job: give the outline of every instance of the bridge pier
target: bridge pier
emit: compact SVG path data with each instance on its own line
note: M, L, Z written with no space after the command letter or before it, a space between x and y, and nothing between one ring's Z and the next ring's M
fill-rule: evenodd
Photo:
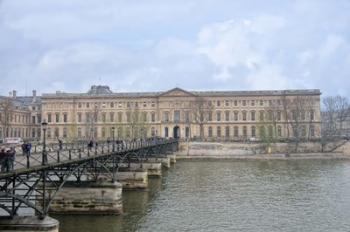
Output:
M128 168L132 171L143 169L147 170L148 177L161 177L162 175L162 164L159 162L155 163L130 163L130 165L129 165L126 163L121 163L118 165L122 168Z
M49 211L53 213L60 214L113 214L117 215L123 213L122 200L122 184L117 182L113 183L109 182L97 182L83 181L79 183L75 182L67 182L61 190L57 192L57 194L51 203Z
M42 220L37 217L33 216L19 216L21 217L7 218L0 218L0 231L5 232L16 232L20 231L31 232L38 232L36 231L45 232L58 232L59 230L59 223L57 220L50 217L46 217Z
M170 158L170 162L171 164L175 164L176 162L176 155L174 154L170 154L172 155L167 155L168 158Z
M145 163L161 163L162 165L162 167L166 168L170 168L171 166L171 161L169 157L157 157L153 158L154 157L150 158L145 158L141 160Z
M142 189L146 189L148 186L148 171L144 168L136 170L132 170L129 168L120 168L116 174L116 178L118 182L122 184L123 188L123 190Z

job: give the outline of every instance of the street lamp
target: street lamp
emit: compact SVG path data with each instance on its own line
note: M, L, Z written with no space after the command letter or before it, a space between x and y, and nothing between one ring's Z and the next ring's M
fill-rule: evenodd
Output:
M112 151L115 152L115 127L110 128L112 129L113 143L112 147Z
M47 161L46 145L46 132L48 123L44 120L41 124L42 125L43 135L43 143L42 158L42 165L43 165L47 164L48 159Z

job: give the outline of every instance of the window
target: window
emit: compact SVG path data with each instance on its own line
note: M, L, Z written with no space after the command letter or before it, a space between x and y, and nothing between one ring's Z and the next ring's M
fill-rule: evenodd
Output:
M180 122L180 111L179 110L175 110L174 113L174 122L176 123Z
M281 111L277 111L277 120L280 121L281 121Z
M104 122L105 124L106 120L106 113L102 113L102 122Z
M123 113L122 112L118 112L118 122L122 122L123 118Z
M63 138L67 138L67 128L63 128Z
M245 106L246 106L246 100L242 100L242 105Z
M110 112L110 122L114 122L114 112Z
M238 104L237 100L234 100L234 106L237 106Z
M221 103L218 99L217 103L217 107L220 107L221 105Z
M314 111L312 109L310 112L310 119L311 121L314 120Z
M191 112L187 111L185 113L185 122L188 123L190 122L190 113Z
M151 115L151 121L154 122L155 122L155 115L156 117L155 112L152 112Z
M67 114L68 113L64 113L63 116L63 120L66 124L67 122L67 117L68 119Z
M243 126L243 136L246 137L247 137L247 126Z
M78 103L78 108L81 108L82 106L82 104L80 103Z
M226 126L225 129L225 137L228 137L226 138L230 137L230 130L229 126Z
M221 121L221 112L219 111L217 112L216 113L216 117L217 121Z
M151 102L151 106L154 107L155 107L155 102Z
M57 139L59 136L59 128L56 127L54 131L54 135Z
M79 138L82 138L82 130L79 126L77 131L78 133L77 137Z
M264 121L264 111L260 111L259 113L259 117L260 121Z
M268 120L271 121L273 120L273 113L274 112L270 111L268 113Z
M86 103L86 108L89 108L90 104L88 103Z
M315 136L315 129L314 125L310 125L310 136L313 137Z
M268 136L271 137L273 136L273 128L270 124L268 127Z
M169 122L169 112L163 112L163 121L165 122Z
M59 113L57 113L55 114L56 118L56 123L59 123Z
M238 112L236 110L234 113L234 121L238 121Z
M282 135L282 128L279 124L277 127L277 133L278 137L281 137Z
M105 127L102 127L102 129L101 133L103 138L107 137L106 136L106 131Z
M300 116L301 114L301 120L305 120L305 111L301 111Z
M265 137L265 127L264 126L260 126L259 129L259 133L260 137Z
M155 136L156 135L156 131L154 127L152 127L151 130L151 136Z
M225 121L229 121L230 119L230 111L225 111Z
M164 132L166 138L167 136L168 138L168 127L165 127L165 134Z
M147 122L147 112L142 112L141 118L142 116L141 121L143 122Z
M251 111L251 121L255 121L255 111Z
M35 121L36 117L34 116L32 116L32 123L35 124L36 123L36 119ZM16 118L17 118L17 117L16 116Z
M145 102L143 102L143 107L147 107L147 103Z
M212 128L210 125L208 128L208 137L212 137L213 136L212 133Z
M302 137L306 137L306 127L307 126L303 125L301 127L301 135Z
M227 100L225 100L225 106L228 107L229 105L229 101Z
M257 127L253 126L251 128L251 135L252 137L256 137L256 128Z
M217 137L221 137L221 128L219 125L217 128Z
M127 122L131 122L131 113L129 112L127 112L126 115Z
M51 138L51 128L47 128L46 135L47 133L47 138Z
M247 119L247 112L245 111L242 112L242 117L243 121L246 121Z
M234 137L238 137L239 135L239 131L238 126L234 126Z
M263 106L263 100L260 100L260 106Z
M111 109L112 108L114 108L114 103L112 101L110 104Z
M209 112L208 115L208 121L212 121L212 112Z
M187 127L185 129L185 136L186 138L190 137L190 129L191 128Z
M251 100L251 106L255 106L255 100Z

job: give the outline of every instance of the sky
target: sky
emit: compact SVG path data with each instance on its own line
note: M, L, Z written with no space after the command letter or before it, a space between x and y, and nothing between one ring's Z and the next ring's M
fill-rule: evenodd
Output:
M196 0L23 0L0 0L0 95L8 95L9 91L17 89L18 95L30 95L34 88L40 94L58 91L71 92L87 92L91 85L109 85L114 92L137 91L164 91L177 87L187 90L263 90L286 89L321 89L323 96L338 95L350 97L350 0Z

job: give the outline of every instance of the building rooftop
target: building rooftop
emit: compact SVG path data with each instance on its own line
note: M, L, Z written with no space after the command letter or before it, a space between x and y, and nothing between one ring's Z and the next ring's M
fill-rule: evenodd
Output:
M106 97L129 98L152 97L158 98L157 97L165 96L172 93L174 91L181 92L185 95L202 96L212 97L227 96L267 96L290 95L320 95L321 93L319 89L310 89L288 90L271 90L249 91L187 91L180 88L174 88L170 90L166 91L150 92L112 92L108 86L103 86L99 85L97 86L93 85L90 90L86 93L67 93L58 91L55 93L42 94L42 98L58 98L81 97L88 97L86 98L95 97Z

